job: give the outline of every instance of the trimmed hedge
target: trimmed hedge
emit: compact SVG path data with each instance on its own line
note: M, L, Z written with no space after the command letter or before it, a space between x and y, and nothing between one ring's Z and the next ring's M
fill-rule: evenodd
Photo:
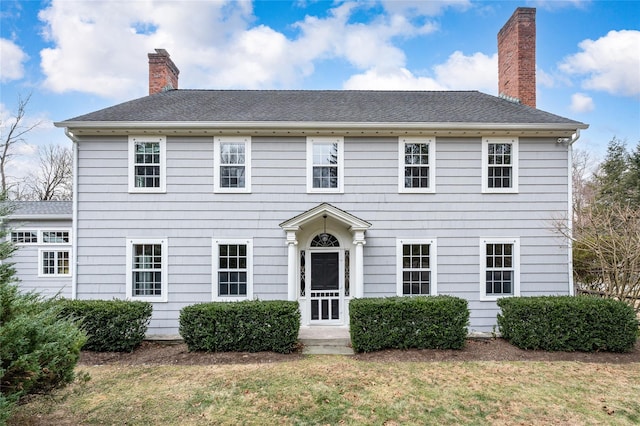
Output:
M62 300L62 315L76 318L81 321L82 329L88 334L88 341L82 349L101 352L131 352L141 344L144 339L152 313L152 306L150 302L117 300Z
M300 324L300 314L298 303L293 301L256 301L224 302L214 302L191 305L183 308L180 313L180 333L188 347L189 351L234 352L249 352L270 351L282 353L289 353L295 350L297 346L297 340Z
M349 307L351 342L355 352L370 352L389 348L400 349L414 348L459 349L464 347L469 319L468 301L460 298L448 296L422 296L414 297L368 298L351 300Z
M588 296L543 296L539 297L515 297L499 299L497 303L502 310L497 318L499 329L503 337L514 345L522 349L539 349L551 351L577 351L590 352L597 351L626 352L632 349L636 341L639 324L633 309L625 303L611 299L599 298Z

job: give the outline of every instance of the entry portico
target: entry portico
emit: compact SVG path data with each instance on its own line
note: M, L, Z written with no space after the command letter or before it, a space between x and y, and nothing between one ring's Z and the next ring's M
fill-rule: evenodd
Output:
M286 242L288 246L288 300L299 301L302 317L302 325L348 325L348 301L354 297L364 297L364 259L365 231L371 227L370 223L332 205L327 203L323 203L280 224L281 228L286 232Z

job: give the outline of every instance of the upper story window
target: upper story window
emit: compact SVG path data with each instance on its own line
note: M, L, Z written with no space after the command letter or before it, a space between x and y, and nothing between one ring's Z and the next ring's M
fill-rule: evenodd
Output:
M251 137L237 137L228 136L214 138L214 192L251 192Z
M11 231L11 242L18 244L38 244L38 231L34 230L19 230L17 231Z
M213 300L242 300L253 298L252 282L252 240L221 239L213 241Z
M419 240L421 239L399 239L397 242L397 295L402 296L425 295L437 295L437 265L436 261L437 247L436 239Z
M399 140L399 192L406 192L411 193L415 192L424 193L435 192L435 140L432 138L415 138L401 137Z
M480 239L481 259L481 300L495 300L500 297L509 296L519 296L519 239L515 238L509 239Z
M482 154L483 158L482 171L482 190L486 193L514 193L518 192L518 138L483 138L482 145Z
M163 136L151 137L153 136L129 136L129 192L166 192L166 138Z
M344 186L344 139L341 137L307 137L307 192L329 192L342 193Z
M168 275L167 270L168 264L167 241L166 237L161 239L131 239L127 240L127 276L126 280L127 292L127 297L133 300L138 300L156 302L167 302L167 283Z

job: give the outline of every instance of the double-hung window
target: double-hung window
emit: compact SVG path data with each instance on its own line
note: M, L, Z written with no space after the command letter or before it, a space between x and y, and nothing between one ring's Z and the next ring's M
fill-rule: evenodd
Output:
M490 239L484 238L480 240L481 275L480 279L481 285L481 300L495 300L500 297L509 296L519 296L519 239L515 238L501 239Z
M307 193L322 192L327 192L342 193L344 190L344 139L341 137L307 137Z
M427 295L437 295L437 265L436 261L437 249L437 243L435 239L420 240L416 239L398 239L396 243L397 283L397 295L402 296Z
M133 300L138 300L156 302L167 302L167 281L168 277L167 268L168 257L167 248L167 238L160 239L127 239L127 274L126 285L127 297Z
M514 193L518 192L518 138L483 138L482 145L482 180L482 190L486 193Z
M435 138L417 138L401 137L399 140L399 192L416 193L426 193L435 192Z
M212 261L213 267L213 300L242 300L253 298L252 279L252 260L253 256L252 251L253 240L219 239L213 241L213 257Z
M40 263L39 274L40 277L47 277L70 276L70 250L66 249L56 249L44 248L39 250L39 265Z
M251 192L251 137L240 137L226 136L226 137L214 137L214 192Z
M129 136L129 192L166 192L166 138L163 136L151 137L153 136Z

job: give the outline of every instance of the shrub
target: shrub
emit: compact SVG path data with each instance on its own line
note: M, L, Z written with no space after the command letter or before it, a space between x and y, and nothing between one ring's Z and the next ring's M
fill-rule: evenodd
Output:
M192 305L182 309L180 313L180 333L188 347L190 351L208 351L223 352L227 351L248 352L271 351L282 353L289 353L295 351L300 324L300 314L297 302L289 301L259 301L226 302L215 302Z
M152 313L152 306L150 302L115 300L63 300L62 305L62 315L71 316L79 319L88 336L88 340L83 349L104 352L131 352L143 342Z
M0 282L0 411L7 413L13 404L27 394L42 393L64 386L72 381L74 377L73 371L79 358L80 350L87 338L72 319L60 318L60 306L52 300L46 301L34 293L19 294L17 286L7 282Z
M502 311L498 316L498 325L503 337L521 349L539 349L553 351L582 351L586 352L599 351L624 352L631 350L637 338L638 321L632 307L620 301L588 296L543 296L541 297L516 297L499 299L498 304Z
M351 300L349 307L350 313L350 330L353 349L357 352L368 352L391 348L402 349L415 348L459 349L464 347L469 317L469 313L466 300L449 296L369 298Z

